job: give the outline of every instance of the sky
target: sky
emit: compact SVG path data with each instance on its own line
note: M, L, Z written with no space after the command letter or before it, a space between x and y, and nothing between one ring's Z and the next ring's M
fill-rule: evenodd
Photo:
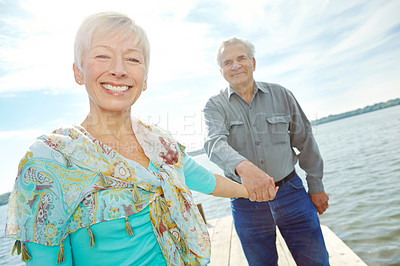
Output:
M146 30L151 44L151 55L147 89L133 107L133 115L166 128L191 151L202 148L205 134L201 110L210 96L214 95L227 86L215 61L216 51L221 41L234 36L247 39L255 45L256 70L254 76L256 80L279 84L291 90L310 120L355 109L400 97L400 1L396 0L334 0L257 0L247 1L225 0L193 0L87 1L75 0L63 1L41 0L0 0L0 194L11 191L16 176L18 163L28 148L39 135L50 132L60 126L81 123L88 113L89 105L85 89L75 83L72 70L73 56L73 45L76 31L83 19L90 14L103 11L117 11L127 14Z

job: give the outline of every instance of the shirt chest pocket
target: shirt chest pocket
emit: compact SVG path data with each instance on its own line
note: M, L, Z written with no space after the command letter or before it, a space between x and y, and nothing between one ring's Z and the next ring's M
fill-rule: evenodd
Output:
M271 137L271 142L275 144L284 143L290 142L289 141L290 137L289 132L289 128L291 120L292 122L290 115L278 115L274 116L268 117L266 119L266 124L268 128L268 131Z

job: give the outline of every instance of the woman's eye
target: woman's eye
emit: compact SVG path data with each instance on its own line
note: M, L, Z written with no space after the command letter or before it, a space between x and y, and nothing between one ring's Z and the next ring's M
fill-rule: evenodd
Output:
M135 58L129 58L128 61L131 62L135 63L139 63L141 62L137 59Z

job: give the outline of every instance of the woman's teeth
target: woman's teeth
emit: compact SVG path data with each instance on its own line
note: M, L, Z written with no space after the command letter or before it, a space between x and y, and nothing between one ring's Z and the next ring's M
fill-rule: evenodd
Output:
M108 84L103 84L103 85L106 89L111 91L114 92L123 92L129 89L129 86L115 86Z

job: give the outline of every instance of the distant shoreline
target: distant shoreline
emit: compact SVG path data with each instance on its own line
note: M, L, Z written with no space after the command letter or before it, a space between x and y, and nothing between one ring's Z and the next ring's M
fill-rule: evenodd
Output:
M338 114L332 115L311 121L312 125L318 125L350 117L379 110L395 106L400 105L400 98L396 98L396 99L389 100L385 102L377 103L373 105L368 106L354 110Z

